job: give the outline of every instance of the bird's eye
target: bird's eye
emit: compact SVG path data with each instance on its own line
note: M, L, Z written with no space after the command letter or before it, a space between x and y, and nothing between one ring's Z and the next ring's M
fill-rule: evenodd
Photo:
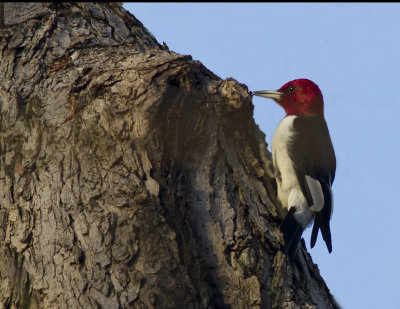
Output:
M295 86L292 85L288 88L289 92L293 92L295 90Z

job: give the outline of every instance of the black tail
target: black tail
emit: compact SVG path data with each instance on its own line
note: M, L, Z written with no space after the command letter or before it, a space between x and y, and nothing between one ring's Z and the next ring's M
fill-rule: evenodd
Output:
M295 258L297 249L303 231L303 227L295 220L294 215L296 209L293 207L291 207L288 213L280 225L280 231L282 232L284 239L284 247L283 252L290 257L290 262L293 266Z
M318 225L316 217L318 216L316 214L315 216L314 223L311 236L310 245L311 243L311 247L312 249L315 245L317 238L319 229L319 225Z
M330 220L332 209L332 201L331 192L327 184L321 183L321 185L323 192L325 201L324 206L321 211L315 213L315 217L314 224L311 237L311 248L313 248L316 242L318 234L319 228L323 238L325 242L329 253L333 252L332 251L332 244L330 228Z
M321 232L323 238L325 242L329 253L333 252L332 251L332 244L329 220L325 220L321 210L320 212L315 212L315 217L314 224L311 237L311 248L313 248L316 242L317 236L320 228Z

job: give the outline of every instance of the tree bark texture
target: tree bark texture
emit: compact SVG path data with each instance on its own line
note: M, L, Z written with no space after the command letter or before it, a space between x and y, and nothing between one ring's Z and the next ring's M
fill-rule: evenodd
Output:
M0 33L0 165L0 308L335 308L332 296L302 243L293 269L281 251L280 216L270 158L264 136L253 120L253 105L247 87L232 79L222 80L189 56L177 54L160 45L141 23L116 3L4 3L4 27Z

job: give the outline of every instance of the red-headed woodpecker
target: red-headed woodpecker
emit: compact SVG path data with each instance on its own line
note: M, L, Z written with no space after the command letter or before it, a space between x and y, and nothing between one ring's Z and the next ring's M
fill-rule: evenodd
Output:
M284 208L288 211L280 226L281 231L284 237L284 253L289 255L292 265L303 230L314 221L311 238L311 248L315 245L319 229L330 254L332 247L330 228L329 224L333 207L333 198L331 188L335 176L336 160L334 151L326 122L324 118L324 106L322 93L317 85L308 79L298 79L288 82L276 91L259 91L253 92L254 95L273 99L284 108L286 115L279 123L273 135L271 143L273 162L276 177L278 198Z

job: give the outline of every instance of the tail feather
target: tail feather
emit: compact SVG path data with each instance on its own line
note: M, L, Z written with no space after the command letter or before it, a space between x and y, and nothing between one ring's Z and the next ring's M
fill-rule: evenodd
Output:
M314 224L311 237L311 248L313 248L316 242L318 234L318 231L321 230L322 237L326 244L329 253L333 252L332 251L332 245L331 234L330 230L329 219L327 220L322 211L315 213L315 217Z
M321 211L315 214L316 221L321 231L322 236L325 242L330 254L332 251L332 244L330 228L330 222L332 211L333 204L332 197L332 193L329 185L323 182L322 181L321 186L323 191L325 203Z
M332 193L329 184L324 182L320 182L324 197L325 202L323 207L319 212L315 212L315 216L313 228L311 236L310 244L312 249L316 242L319 230L320 230L324 241L325 241L329 253L333 252L332 251L332 244L330 228L330 221L332 210L333 205L332 200Z
M288 213L282 222L280 226L280 231L282 232L284 239L284 245L283 252L289 256L291 264L294 264L294 260L296 255L297 248L301 238L303 230L303 227L298 223L294 217L294 214L296 210L294 207L291 207Z
M331 234L330 229L329 220L323 223L325 223L320 226L321 233L323 238L325 242L329 253L333 252L332 251L332 245Z
M315 246L319 230L319 226L316 219L315 218L314 223L311 236L310 245L311 243L311 248L313 248Z

